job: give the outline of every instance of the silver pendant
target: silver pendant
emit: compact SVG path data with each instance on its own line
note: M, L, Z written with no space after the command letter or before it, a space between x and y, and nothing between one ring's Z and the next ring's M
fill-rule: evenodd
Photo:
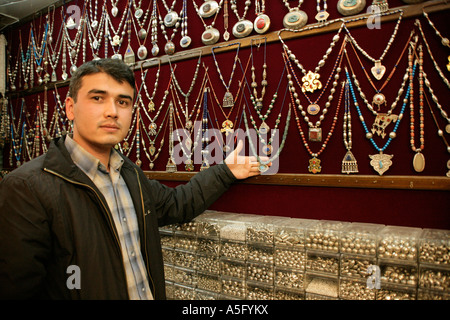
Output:
M51 80L52 82L56 82L57 80L57 75L55 71L53 71L51 76Z
M224 96L223 101L223 107L226 108L230 108L234 106L234 101L233 96L231 92L227 91Z
M413 158L413 167L415 171L419 173L423 171L425 168L425 159L424 155L420 152L416 152L416 153Z
M72 65L70 69L70 72L72 76L76 71L77 69L77 66L73 65Z
M308 114L313 115L317 115L320 111L320 107L316 104L310 104L307 108L307 110Z
M175 52L175 44L171 41L169 40L166 44L164 48L165 53L169 55L173 55Z
M265 14L259 14L256 18L254 22L254 28L255 32L262 34L266 32L270 27L270 23L271 23L269 16Z
M64 81L67 80L68 76L68 74L64 71L61 76Z
M371 160L370 163L371 165L374 169L376 171L381 175L389 169L392 164L391 158L392 160L393 155L390 155L384 154L380 152L380 154L370 155L369 156Z
M112 17L116 17L118 13L118 8L115 6L113 6L112 10L111 8L111 14L114 16Z
M315 19L316 19L318 23L322 23L326 22L327 18L328 20L329 14L327 11L323 10L320 11L316 14Z
M98 26L98 22L99 21L96 20L92 21L92 22L91 26L93 30L96 30Z
M208 18L212 16L218 11L219 7L218 3L215 1L206 0L200 7L199 10L199 15L203 18Z
M145 39L147 35L147 31L143 28L141 28L138 33L138 36L140 40L144 40Z
M342 167L341 172L344 173L349 174L354 173L358 173L358 165L356 159L351 151L349 150L344 157L344 158L342 161Z
M202 43L206 45L209 45L214 44L219 40L220 36L220 32L215 28L208 28L208 29L204 31L201 37Z
M253 24L251 21L247 20L241 20L235 24L232 29L232 31L233 35L237 38L242 38L247 36L252 32L253 28Z
M148 52L146 47L143 45L141 45L138 50L137 53L138 58L141 60L145 60L147 56Z
M157 56L159 53L159 48L157 44L155 42L152 47L151 52L153 56Z
M259 128L259 130L258 130L260 134L265 134L263 135L267 134L270 129L270 127L264 122L266 121L263 121Z
M178 14L176 12L172 11L170 11L164 18L164 25L167 27L173 27L178 22L179 18Z
M308 17L306 13L304 11L300 10L293 10L284 16L283 21L283 26L286 28L290 29L294 29L294 30L302 28L307 23Z
M134 64L135 62L135 56L134 52L131 47L131 45L129 44L124 55L124 62L127 64Z
M385 130L387 126L393 122L396 122L399 116L394 114L378 113L374 122L371 129L372 133L372 134L376 132L378 136L380 136L384 139L386 135Z
M141 18L143 14L143 10L140 8L136 10L135 13L135 18L139 19Z
M318 142L322 141L322 129L320 128L309 128L309 140L311 141Z
M361 12L365 7L366 3L366 0L339 0L337 5L337 9L340 14L344 16L348 16L357 14Z
M192 41L192 39L188 36L184 36L180 41L180 45L182 48L186 48L189 47Z
M371 72L374 77L376 80L380 80L384 75L386 70L386 67L381 64L381 61L377 60L375 63L374 67L371 68Z

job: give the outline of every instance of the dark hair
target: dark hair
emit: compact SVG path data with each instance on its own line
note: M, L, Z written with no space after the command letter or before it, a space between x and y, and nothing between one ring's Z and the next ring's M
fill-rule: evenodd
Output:
M99 73L103 72L107 74L113 78L120 83L126 82L129 83L136 93L134 72L129 68L129 66L119 59L105 58L107 59L102 59L94 60L87 62L80 66L72 76L69 87L69 96L73 98L76 103L78 92L82 84L82 78L87 75Z

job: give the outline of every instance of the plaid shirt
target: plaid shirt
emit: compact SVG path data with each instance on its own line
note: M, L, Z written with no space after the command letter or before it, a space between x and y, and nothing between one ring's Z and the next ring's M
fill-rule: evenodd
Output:
M94 183L102 193L106 200L113 217L114 222L119 236L126 276L129 296L131 300L147 299L153 299L149 285L145 266L140 248L138 224L135 209L127 186L120 173L121 168L123 164L123 160L119 154L112 148L109 162L110 172L108 172L106 167L96 158L81 147L68 135L65 141L65 145L74 162Z

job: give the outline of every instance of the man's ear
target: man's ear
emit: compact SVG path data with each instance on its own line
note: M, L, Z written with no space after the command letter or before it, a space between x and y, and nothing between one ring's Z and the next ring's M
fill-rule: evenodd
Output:
M74 103L75 103L72 97L67 97L65 101L65 105L66 115L69 121L70 120L74 120L75 116L74 115Z

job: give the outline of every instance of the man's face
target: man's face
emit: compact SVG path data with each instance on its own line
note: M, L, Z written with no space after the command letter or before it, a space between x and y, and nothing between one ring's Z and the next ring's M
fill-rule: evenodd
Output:
M120 83L106 73L99 73L88 75L82 78L82 85L78 92L76 102L70 96L66 100L66 113L69 120L73 120L73 139L86 150L94 154L107 151L112 147L124 139L130 126L132 116L134 91L131 85L125 81Z

